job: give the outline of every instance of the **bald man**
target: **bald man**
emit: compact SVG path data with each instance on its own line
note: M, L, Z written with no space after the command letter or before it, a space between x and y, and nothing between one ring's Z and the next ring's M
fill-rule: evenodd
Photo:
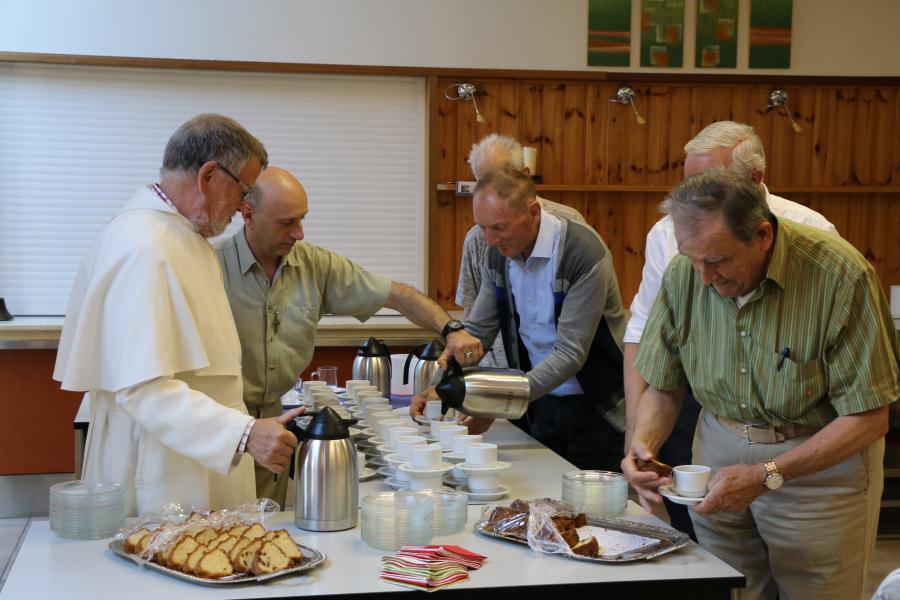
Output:
M298 374L305 370L313 356L317 324L323 314L350 315L364 322L382 307L396 309L412 322L443 336L448 347L460 364L477 363L483 353L481 342L469 334L439 306L414 288L370 272L346 258L304 241L303 220L309 211L307 194L300 182L289 172L276 166L262 171L241 209L245 227L217 245L216 254L221 265L228 298L241 341L244 388L243 398L249 413L256 418L281 415L280 397L293 386ZM257 464L256 485L258 497L268 497L284 505L288 477L274 478L272 472Z

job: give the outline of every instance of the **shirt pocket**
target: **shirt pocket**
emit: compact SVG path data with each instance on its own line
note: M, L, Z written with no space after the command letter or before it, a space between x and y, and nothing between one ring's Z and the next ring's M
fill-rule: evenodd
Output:
M827 390L827 380L823 361L819 358L803 362L796 362L786 357L782 360L782 353L769 353L768 357L770 377L765 389L763 398L767 411L788 423L797 423L810 409L821 401ZM776 368L781 363L781 370Z
M318 317L320 306L298 306L292 305L287 307L287 311L286 311L290 318L297 320L304 320Z

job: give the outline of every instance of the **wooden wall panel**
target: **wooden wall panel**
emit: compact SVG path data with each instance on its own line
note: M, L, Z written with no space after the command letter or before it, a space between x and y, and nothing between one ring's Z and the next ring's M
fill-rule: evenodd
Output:
M431 150L440 166L431 183L471 177L463 158L472 143L491 130L517 136L524 143L538 148L538 170L545 183L538 194L580 210L603 237L612 252L624 303L628 306L640 282L646 233L661 216L657 210L667 188L683 180L683 145L702 128L716 120L731 119L752 124L766 147L768 165L765 180L772 191L823 213L872 262L884 286L900 283L900 95L891 84L866 86L814 84L726 84L662 82L634 85L637 108L649 122L639 126L630 107L608 102L623 82L595 82L529 79L500 79L479 82L479 103L489 124L476 127L471 105L438 100L438 110L431 113L443 123L435 130L455 133L456 140L437 135ZM441 204L452 204L452 210L439 210L429 224L438 239L453 241L452 252L432 250L431 257L442 256L440 265L433 259L429 266L432 280L440 282L437 299L447 307L453 294L462 238L471 223L471 199L454 199L452 192L440 192ZM794 134L784 110L765 111L766 99L775 86L788 90L792 114L804 130ZM450 164L456 173L445 173Z

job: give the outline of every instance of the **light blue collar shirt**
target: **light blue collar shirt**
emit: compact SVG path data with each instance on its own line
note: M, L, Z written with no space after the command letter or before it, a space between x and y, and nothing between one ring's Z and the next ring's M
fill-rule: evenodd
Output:
M523 261L522 256L510 259L509 268L510 283L520 321L518 332L528 353L533 368L551 354L556 341L557 333L554 309L553 285L559 262L559 244L561 229L561 220L542 209L538 236L533 250L528 259ZM555 389L551 393L558 396L584 394L575 375Z

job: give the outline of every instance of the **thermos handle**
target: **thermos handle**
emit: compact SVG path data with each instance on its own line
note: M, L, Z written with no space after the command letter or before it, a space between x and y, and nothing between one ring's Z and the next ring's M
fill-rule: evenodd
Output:
M451 374L455 376L462 376L462 368L454 356L451 355L447 361L448 366L447 375Z
M421 345L414 347L410 352L407 357L404 365L403 378L403 385L408 385L408 380L409 369L411 362L411 360L414 355L417 355L423 351L426 345L427 344L421 344Z

